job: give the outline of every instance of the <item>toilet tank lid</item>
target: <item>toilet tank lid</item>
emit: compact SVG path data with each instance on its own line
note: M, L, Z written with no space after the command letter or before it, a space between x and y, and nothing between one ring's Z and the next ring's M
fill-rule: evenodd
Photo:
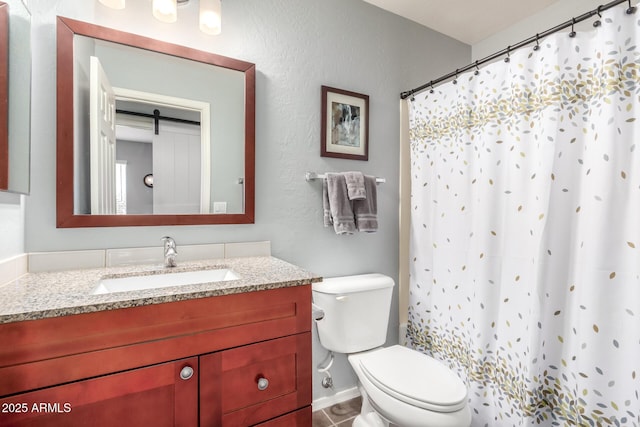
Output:
M373 273L369 274L324 278L322 282L317 282L312 284L312 291L327 294L341 294L366 291L371 290L389 288L394 287L394 282L392 278L382 274Z

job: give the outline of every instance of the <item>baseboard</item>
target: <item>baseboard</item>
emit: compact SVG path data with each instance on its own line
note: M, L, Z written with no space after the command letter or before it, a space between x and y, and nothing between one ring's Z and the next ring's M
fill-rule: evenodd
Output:
M331 406L335 404L343 402L354 398L360 396L360 393L357 387L352 388L348 389L337 392L334 395L322 397L314 400L312 403L313 412L314 411L320 410Z

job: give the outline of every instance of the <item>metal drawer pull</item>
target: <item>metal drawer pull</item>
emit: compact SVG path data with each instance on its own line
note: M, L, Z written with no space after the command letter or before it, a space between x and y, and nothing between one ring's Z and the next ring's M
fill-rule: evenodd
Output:
M194 371L193 368L187 365L181 369L180 374L181 379L186 380L190 379L193 375Z
M269 385L269 381L265 378L261 377L257 380L258 389L261 391L263 391L267 389Z

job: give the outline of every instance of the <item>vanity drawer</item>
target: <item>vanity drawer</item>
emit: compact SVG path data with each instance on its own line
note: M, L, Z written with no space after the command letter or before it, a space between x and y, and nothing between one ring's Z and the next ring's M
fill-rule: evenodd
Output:
M214 353L200 357L201 375L200 405L201 409L201 426L248 426L273 418L283 413L291 412L309 405L311 401L311 337L309 332ZM220 400L220 405L216 408L209 403ZM209 378L219 378L219 381L209 381Z

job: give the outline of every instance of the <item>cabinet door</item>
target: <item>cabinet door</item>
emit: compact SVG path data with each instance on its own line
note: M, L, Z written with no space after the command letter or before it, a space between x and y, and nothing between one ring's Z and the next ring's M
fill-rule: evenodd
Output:
M200 357L200 427L219 426L237 427L253 425L311 405L311 338L309 332L206 355Z
M93 426L97 427L118 426L198 426L198 357L186 359L44 389L12 396L0 400L0 426L41 426L45 427L66 426Z

